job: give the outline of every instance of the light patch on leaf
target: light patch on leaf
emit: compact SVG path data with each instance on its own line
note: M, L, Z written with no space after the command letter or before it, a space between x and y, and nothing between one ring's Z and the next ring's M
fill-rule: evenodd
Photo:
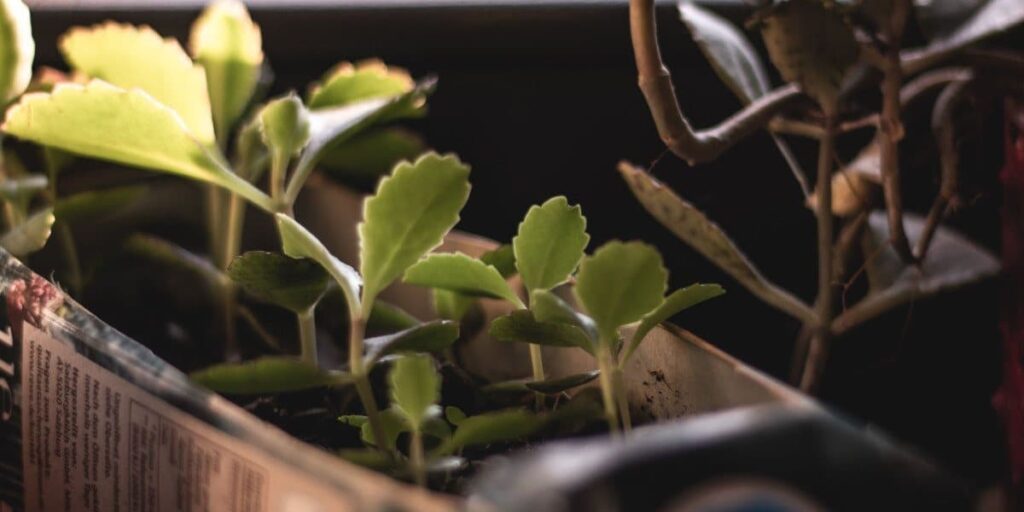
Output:
M193 63L177 41L171 38L164 39L149 26L138 27L110 22L90 27L76 27L64 34L59 41L60 50L73 69L126 89L138 88L145 91L178 114L194 137L205 145L212 145L215 140L211 109L204 70Z
M35 45L32 35L32 29L29 8L20 0L0 0L0 100L5 104L15 97L25 91L31 79L33 61L35 53Z

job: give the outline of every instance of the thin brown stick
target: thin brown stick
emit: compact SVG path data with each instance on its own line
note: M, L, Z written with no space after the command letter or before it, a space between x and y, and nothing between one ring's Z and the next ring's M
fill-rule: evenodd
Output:
M795 85L786 85L759 98L734 115L712 128L695 132L683 114L677 99L669 70L663 63L657 40L654 0L630 0L630 22L632 42L637 66L639 87L644 95L662 140L672 152L692 165L712 160L732 146L755 131L764 127L780 112L803 95Z
M883 102L879 128L880 153L882 181L890 231L890 240L901 259L906 263L914 263L915 259L910 247L904 227L899 162L899 142L903 137L900 96L903 74L900 63L899 50L910 7L907 0L896 0L893 7L893 13L888 24L884 29L884 34L887 45L883 70L882 92Z
M918 260L924 261L936 231L941 222L957 203L959 153L955 139L956 135L953 118L954 110L963 98L965 91L970 83L969 78L951 83L941 93L934 106L932 120L932 127L939 153L941 180L940 189L929 212L924 228L915 248L915 254Z
M800 385L805 392L812 393L816 390L827 359L831 336L830 326L834 314L833 255L833 229L831 179L835 150L835 119L829 115L825 122L825 135L820 141L816 190L818 207L815 211L817 226L819 278L818 294L816 304L818 323L814 328Z
M847 266L851 254L856 247L866 225L869 215L869 211L865 208L841 229L835 244L833 258L833 283L842 283L847 271Z

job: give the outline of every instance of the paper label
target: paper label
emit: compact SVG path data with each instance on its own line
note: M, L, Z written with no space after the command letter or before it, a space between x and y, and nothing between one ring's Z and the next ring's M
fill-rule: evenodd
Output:
M324 511L341 512L355 508L330 489L174 407L89 360L69 346L26 322L23 326L20 383L24 507L27 512L71 511L136 512L194 511L229 512Z

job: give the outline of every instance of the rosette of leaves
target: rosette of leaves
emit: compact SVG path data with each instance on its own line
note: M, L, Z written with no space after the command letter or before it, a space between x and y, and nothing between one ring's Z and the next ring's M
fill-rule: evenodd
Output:
M456 294L451 300L456 300L460 297L482 297L505 300L513 304L519 316L527 315L556 316L568 311L571 316L575 315L565 303L550 291L565 283L576 270L589 239L586 229L586 220L578 205L570 205L565 197L559 196L530 208L518 228L517 234L508 249L500 249L475 259L461 253L447 254L432 254L408 269L403 278L404 282ZM493 389L531 391L537 392L539 406L542 393L555 394L593 379L595 375L584 375L574 379L559 379L558 383L546 381L540 345L550 342L519 339L528 344L534 381L506 383ZM514 272L520 276L529 298L524 302L506 279ZM579 325L587 325L588 320L580 318Z

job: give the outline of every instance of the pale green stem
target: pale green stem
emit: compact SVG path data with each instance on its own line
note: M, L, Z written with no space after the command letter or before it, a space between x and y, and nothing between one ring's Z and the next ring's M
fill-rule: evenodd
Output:
M68 283L75 297L80 297L83 285L83 280L81 266L76 244L71 230L67 223L63 222L58 222L57 228L61 241L60 245L65 259L66 269L68 273L67 278Z
M305 311L297 313L298 328L300 337L300 348L301 346L300 358L305 362L313 366L318 366L318 356L314 307L312 307Z
M349 365L356 389L379 448L383 449L382 443L385 438L385 433L376 401L369 380L369 369L364 367L363 358L366 320L362 315L352 314L350 320L349 351ZM369 312L373 303L364 303L364 309Z
M540 345L534 344L529 344L529 351L533 375L533 380L536 382L540 382L545 380L545 375L542 354L542 349ZM535 407L539 410L543 408L544 401L544 397L542 393L537 392L535 395Z
M623 430L627 433L631 432L632 425L631 416L628 399L625 389L622 368L616 365L613 371L613 379L614 391L618 405L618 411L622 422Z
M609 429L613 437L619 437L620 434L613 372L614 368L610 346L610 341L606 339L601 339L599 345L597 357L598 366L600 371L600 383L606 419L608 423Z
M422 433L420 427L412 429L409 449L410 457L410 462L415 482L417 486L426 488L426 468L424 454Z

